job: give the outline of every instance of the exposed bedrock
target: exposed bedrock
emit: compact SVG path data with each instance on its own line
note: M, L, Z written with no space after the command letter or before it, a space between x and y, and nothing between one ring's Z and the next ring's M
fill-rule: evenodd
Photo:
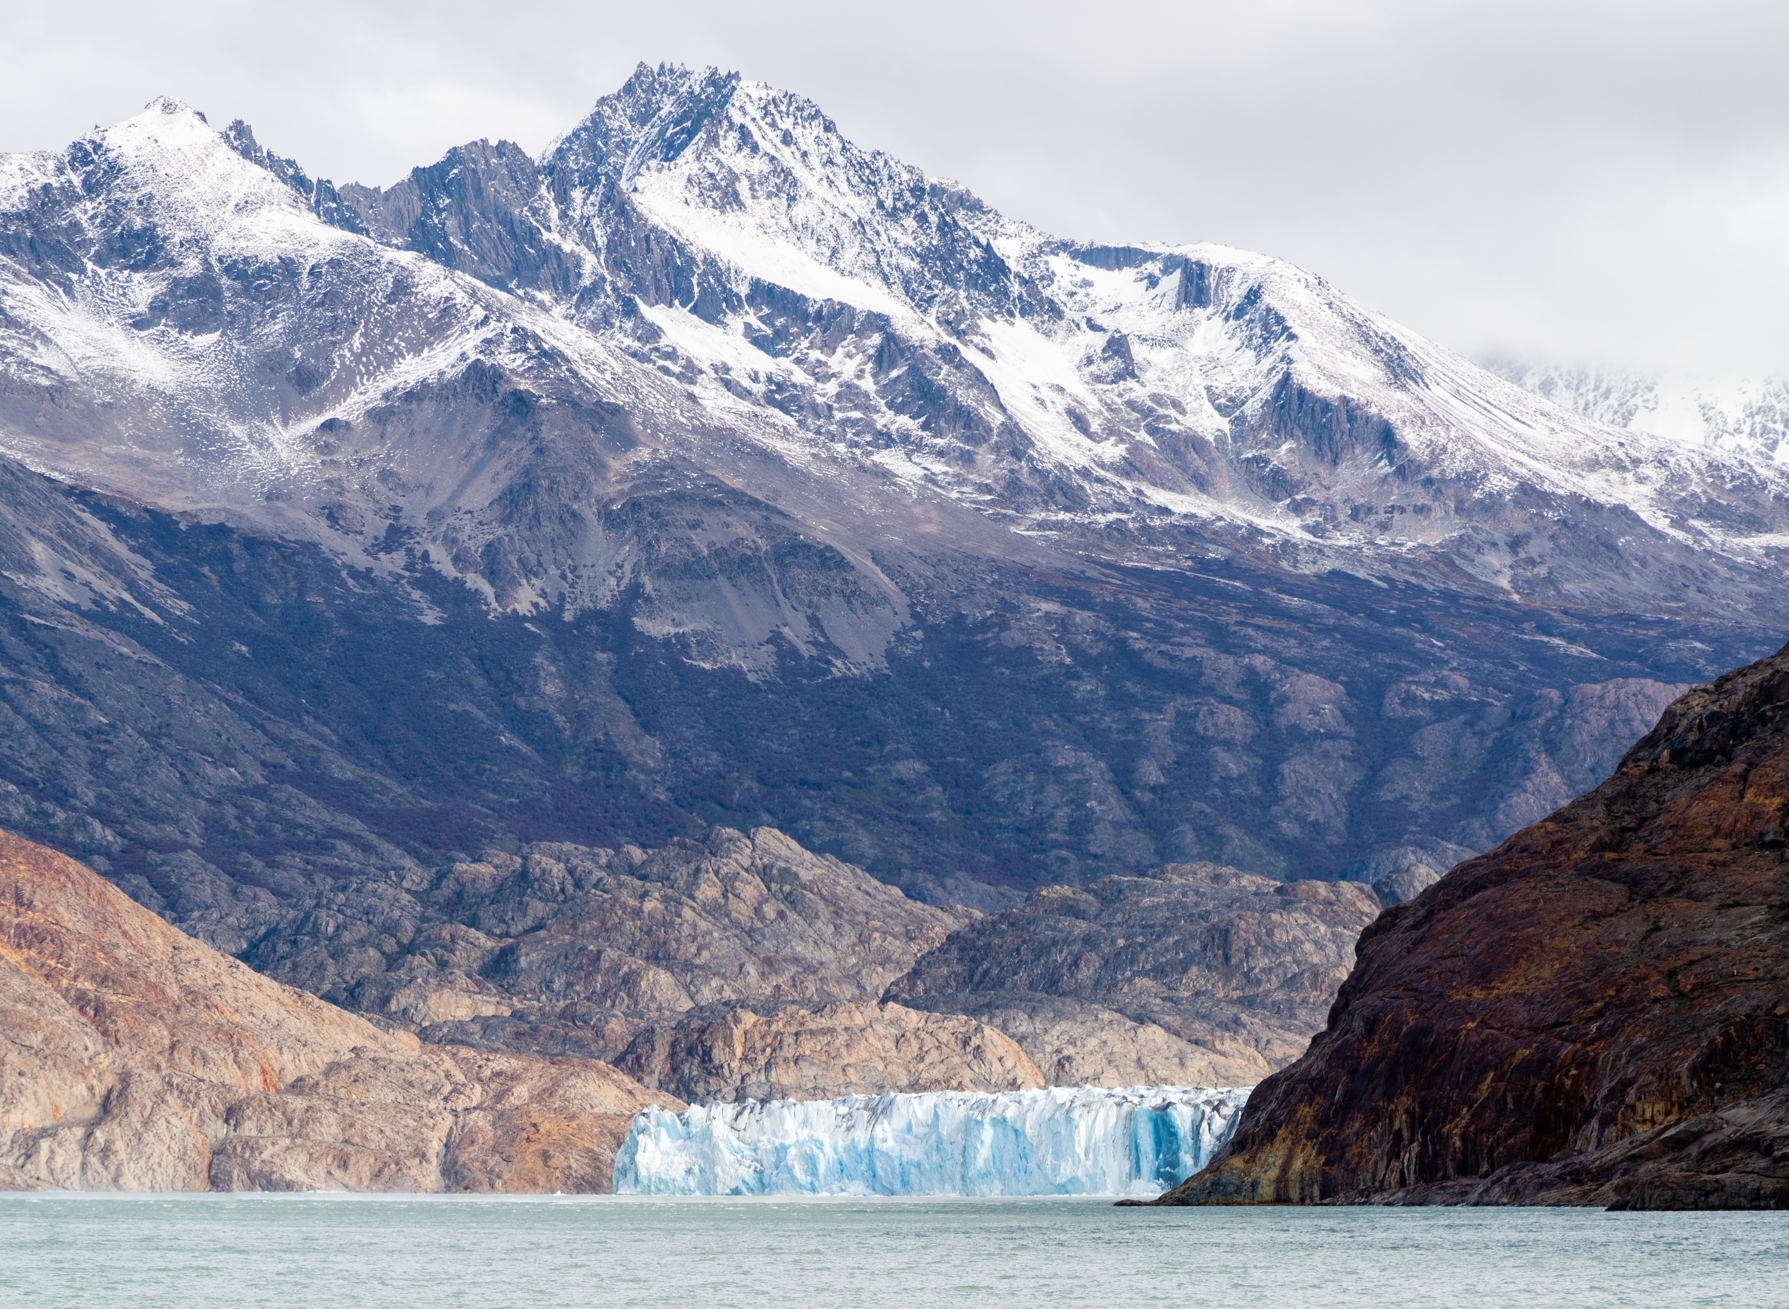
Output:
M1359 883L1285 883L1212 865L1172 865L1149 877L1103 879L1087 891L1055 886L994 917L922 904L840 860L813 854L774 829L720 829L649 852L545 843L313 896L267 930L243 957L260 970L430 1040L527 1053L612 1059L648 1083L705 1101L771 1094L795 1098L934 1089L1016 1089L1034 1085L1250 1085L1295 1058L1321 1024L1355 936L1380 908L1374 892ZM1391 879L1417 883L1434 874L1408 862Z
M1206 859L1281 878L1346 877L1396 849L1439 871L1591 786L1677 689L1768 650L1783 610L1776 560L1789 501L1779 464L1723 444L1696 452L1574 419L1375 315L1301 269L1232 249L1073 245L997 213L970 192L849 141L814 103L728 73L644 67L535 161L509 143L468 143L384 191L315 180L237 123L223 132L171 99L59 151L7 156L0 237L0 778L0 821L86 860L178 925L236 953L295 902L328 886L539 841L652 846L717 825L777 828L932 902L998 908L1032 888Z
M397 579L346 574L322 552L75 493L4 463L0 470L0 822L95 866L173 923L235 954L310 894L540 841L652 848L710 826L775 827L931 902L999 909L1029 889L1201 859L1278 877L1379 879L1393 856L1441 871L1594 785L1680 688L1754 653L1732 633L1625 618L1568 621L1479 601L1438 606L1422 592L1339 574L1298 578L1213 559L1195 574L1125 574L1119 587L951 558L887 569L911 603L908 626L884 593L802 538L804 528L670 469L629 483L639 493L601 514L606 556L572 578L579 603L546 613L493 615L474 592L420 563ZM740 634L772 640L751 670L719 658ZM525 549L491 585L531 586ZM457 516L466 547L485 557L469 515Z
M1210 864L1167 865L1149 876L1104 878L1084 890L1058 886L1035 891L1025 903L963 926L890 986L884 998L914 1007L972 1015L1015 1036L1053 1084L1251 1084L1303 1052L1347 971L1355 938L1381 909L1375 893L1356 883L1283 882Z
M1684 694L1598 788L1451 873L1412 901L1389 909L1360 937L1359 956L1321 1033L1301 1060L1257 1087L1233 1142L1212 1165L1164 1199L1172 1204L1371 1200L1419 1203L1585 1203L1637 1208L1789 1207L1789 1155L1782 1150L1789 1103L1789 873L1784 810L1789 804L1789 650Z
M681 1106L602 1064L421 1044L407 1033L384 1030L308 994L269 980L170 927L84 867L54 852L0 833L0 1189L531 1191L607 1192L615 1153L634 1113L648 1105Z
M673 1025L644 1031L616 1061L619 1068L653 1089L662 1089L691 1102L831 1099L842 1095L896 1092L1030 1090L1050 1083L1012 1037L969 1018L918 1012L897 1004L840 1003L813 1010L793 1006L764 1017L746 1008L688 1015Z
M311 898L269 929L244 957L270 975L437 1039L462 1039L505 1048L614 1057L644 1028L700 1006L808 1004L871 1000L966 918L962 913L919 903L835 858L814 855L774 829L712 829L700 841L678 840L650 853L632 846L613 851L546 842L380 883L365 883Z

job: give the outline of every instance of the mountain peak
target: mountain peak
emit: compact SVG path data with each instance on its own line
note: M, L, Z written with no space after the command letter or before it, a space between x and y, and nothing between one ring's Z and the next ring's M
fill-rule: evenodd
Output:
M145 105L138 118L154 115L167 116L191 115L201 122L208 122L204 114L194 109L185 102L173 97L162 95L154 98Z
M88 138L100 140L112 148L140 148L152 144L157 148L181 151L202 150L219 139L219 133L211 127L205 116L181 100L167 96L159 96L147 103L140 112L107 128L98 129Z
M508 713L516 692L491 689L478 732L432 690L394 692L390 721L420 726L371 766L398 776L433 753L468 762L526 739L527 764L501 764L472 824L511 822L508 796L582 794L595 777L605 806L759 805L919 880L958 866L1069 879L1185 855L1269 870L1342 869L1381 849L1438 868L1567 800L1581 736L1657 690L1752 652L1752 631L1783 620L1789 469L1666 444L1563 413L1370 312L1291 264L1211 246L1069 245L844 135L809 101L717 69L642 68L538 164L506 145L470 144L382 193L344 187L336 214L279 175L247 127L217 132L175 103L75 143L66 153L0 163L0 453L16 466L287 544L341 601L439 618L442 689L457 698L488 604L535 699L524 712L581 742L573 754ZM807 744L807 699L727 700L711 721L801 724L740 764L690 764L679 725L711 673L741 687L885 670L910 734L915 757L962 758L939 810L907 756L861 754L869 720L841 707ZM119 594L158 606L149 560L177 557L183 578L228 574L215 535L133 535L147 554L119 555L102 525L61 528L36 488L0 561L42 595L95 613ZM179 582L211 632L241 635L159 654L207 679L237 676L247 699L302 687L323 646L276 665L250 601ZM354 658L421 686L416 664L369 637ZM328 731L361 734L363 696L343 705ZM393 812L455 794L419 780ZM211 808L210 831L248 831L236 808ZM222 746L173 744L182 759L227 758ZM964 699L930 701L964 667ZM70 770L65 811L94 790ZM1547 760L1507 782L1500 759ZM21 744L18 759L87 750ZM333 229L364 213L372 240ZM659 706L626 718L636 689Z
M682 65L659 64L656 68L641 62L622 88L600 99L585 118L548 144L539 163L575 173L586 186L600 178L619 178L636 169L647 158L672 158L687 145L704 122L724 103L740 80L738 72L723 73L712 65L697 72Z

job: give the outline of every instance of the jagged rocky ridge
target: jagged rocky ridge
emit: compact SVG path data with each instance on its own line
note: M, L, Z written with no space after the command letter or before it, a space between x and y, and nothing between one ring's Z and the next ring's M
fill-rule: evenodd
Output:
M847 142L812 104L729 75L645 68L539 159L480 143L383 190L330 184L171 100L55 154L8 157L0 168L0 656L0 817L102 868L172 920L240 951L314 896L542 842L657 845L713 825L776 826L933 901L997 909L1031 888L1207 858L1276 877L1376 878L1405 866L1447 867L1587 787L1679 687L1760 651L1782 607L1774 566L1782 481L1773 463L1669 446L1571 418L1369 313L1300 269L1221 247L1084 247L991 212L970 193Z
M1233 1140L1208 1168L1163 1199L1173 1203L1357 1201L1489 1204L1600 1204L1620 1208L1789 1208L1789 876L1783 821L1789 801L1789 649L1680 697L1602 785L1384 914L1361 938L1358 961L1308 1054L1255 1089Z
M190 1190L609 1191L613 1161L637 1110L682 1103L641 1087L602 1062L545 1059L418 1042L267 979L171 928L75 861L0 832L0 1139L0 1189Z

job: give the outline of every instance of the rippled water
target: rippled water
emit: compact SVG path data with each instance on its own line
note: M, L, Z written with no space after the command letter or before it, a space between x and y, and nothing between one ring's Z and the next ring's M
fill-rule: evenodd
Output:
M1136 1210L1087 1199L838 1200L280 1196L124 1196L0 1194L0 1305L361 1307L723 1305L876 1306L982 1305L1373 1306L1789 1306L1789 1214L1610 1214L1599 1211L1314 1209Z

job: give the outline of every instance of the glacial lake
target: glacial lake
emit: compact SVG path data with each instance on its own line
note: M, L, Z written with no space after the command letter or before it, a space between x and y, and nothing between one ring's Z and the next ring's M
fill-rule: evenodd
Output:
M15 1305L441 1309L457 1306L794 1306L1149 1305L1292 1309L1302 1306L1642 1306L1653 1309L1708 1305L1780 1309L1789 1304L1789 1213L1627 1214L1569 1210L1117 1209L1099 1199L667 1199L615 1197L370 1197L327 1194L150 1196L0 1193L0 1304Z

